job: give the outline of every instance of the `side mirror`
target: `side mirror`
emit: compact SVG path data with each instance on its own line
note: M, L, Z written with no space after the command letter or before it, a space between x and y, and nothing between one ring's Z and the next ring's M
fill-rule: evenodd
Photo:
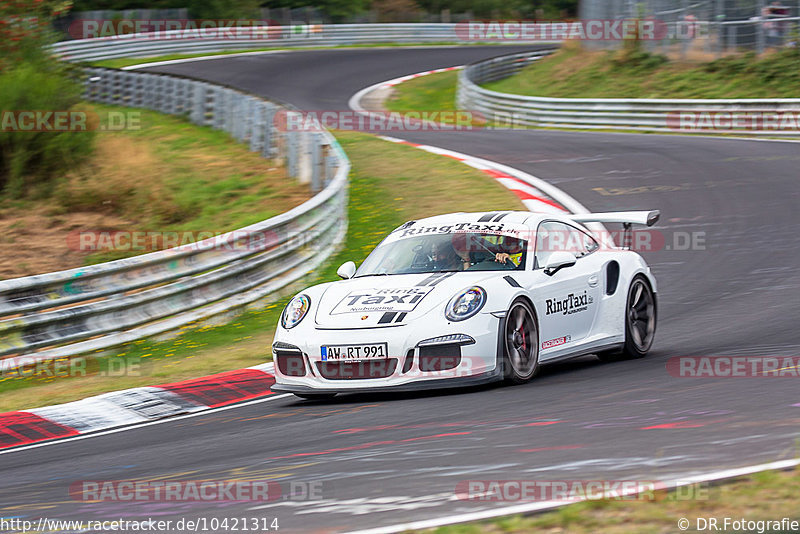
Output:
M544 273L549 276L553 276L557 271L563 268L572 266L576 264L577 259L575 255L566 251L556 251L551 254L544 269Z
M353 277L356 271L356 264L352 261L348 261L343 264L338 268L337 273L338 276L343 279L349 279Z

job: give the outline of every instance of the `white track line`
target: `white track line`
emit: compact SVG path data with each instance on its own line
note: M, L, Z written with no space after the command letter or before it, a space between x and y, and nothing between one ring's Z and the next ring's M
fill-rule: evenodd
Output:
M412 144L415 146L429 152L446 155L460 159L466 164L482 170L492 169L519 179L537 189L557 202L572 213L590 213L587 209L575 199L556 187L535 176L512 167L481 158L439 147L428 145ZM388 80L371 85L360 90L350 97L347 105L354 111L364 114L370 113L361 103L365 95L377 89L394 86L401 81L415 78L438 72L459 69L464 66L454 66L448 68L426 71ZM408 141L388 136L378 136L387 141L408 143ZM507 185L504 181L500 183Z
M170 417L148 422L87 434L83 434L60 439L56 439L17 447L4 450L0 450L0 455L13 453L46 446L62 444L67 442L93 438L98 436L102 436L136 429L164 423L170 423L175 421L207 415L213 413L220 412L260 403L269 402L292 396L291 392L284 394L274 394L244 402L229 405L195 412L188 414Z
M484 520L509 515L539 512L558 508L574 503L559 501L546 501L502 507L473 513L461 513L429 520L410 522L363 530L351 531L350 534L392 534L412 530L430 529L447 525ZM576 200L556 187L534 176L509 166L457 152L435 147L410 143L401 139L385 136L378 136L385 140L400 143L407 143L430 152L455 157L464 163L479 169L495 169L529 183L552 198L573 213L589 213L587 209ZM716 481L743 476L762 471L794 468L800 464L800 459L793 459L713 472L700 475L682 477L671 482L665 486L671 489L693 484ZM411 79L434 71L421 73L374 84L359 91L350 98L348 103L350 108L357 112L370 113L360 104L363 97L371 91L396 85L398 80ZM779 140L752 139L763 141L783 141ZM718 137L704 136L710 138L719 139ZM625 495L637 493L632 491Z
M540 512L559 508L573 503L565 503L561 501L546 501L501 507L473 513L461 513L428 520L423 520L349 532L349 534L392 534L407 531L429 529L449 525L490 519L502 516ZM763 471L789 469L800 465L800 459L794 459L723 470L677 479L665 485L671 489L699 483L719 481L752 474ZM632 495L638 493L634 491L618 492L616 494ZM574 502L580 502L588 499L582 497Z

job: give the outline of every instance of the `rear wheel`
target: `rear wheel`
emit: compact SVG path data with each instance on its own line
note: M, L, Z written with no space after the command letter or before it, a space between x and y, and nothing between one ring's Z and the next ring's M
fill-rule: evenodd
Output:
M625 311L625 343L620 351L609 352L598 354L598 358L604 361L616 361L644 357L650 349L652 345L656 328L657 309L655 296L648 281L641 275L637 275L633 280L629 288Z
M504 328L504 376L506 381L513 384L521 384L527 382L535 376L539 369L538 352L539 339L538 332L538 325L535 314L529 304L523 300L515 300L507 313Z

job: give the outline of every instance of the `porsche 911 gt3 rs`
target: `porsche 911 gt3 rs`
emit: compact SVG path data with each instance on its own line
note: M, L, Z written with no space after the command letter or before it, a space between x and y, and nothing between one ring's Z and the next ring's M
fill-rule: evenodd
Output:
M534 377L542 364L594 353L604 360L643 357L651 348L656 327L656 282L644 259L634 251L616 246L601 230L603 223L621 223L629 239L632 225L652 226L659 218L658 210L574 215L535 214L528 212L455 213L408 222L391 232L358 267L351 261L339 267L340 281L316 285L297 294L282 312L272 348L276 372L275 391L291 392L305 398L324 398L343 392L461 386L497 380L520 384Z

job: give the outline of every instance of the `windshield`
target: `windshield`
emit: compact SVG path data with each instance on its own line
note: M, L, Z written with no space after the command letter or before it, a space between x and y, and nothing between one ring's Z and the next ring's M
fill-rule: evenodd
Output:
M358 270L356 277L382 275L462 271L486 271L524 269L527 241L519 238L495 233L476 233L453 233L421 235L383 242L371 253Z

